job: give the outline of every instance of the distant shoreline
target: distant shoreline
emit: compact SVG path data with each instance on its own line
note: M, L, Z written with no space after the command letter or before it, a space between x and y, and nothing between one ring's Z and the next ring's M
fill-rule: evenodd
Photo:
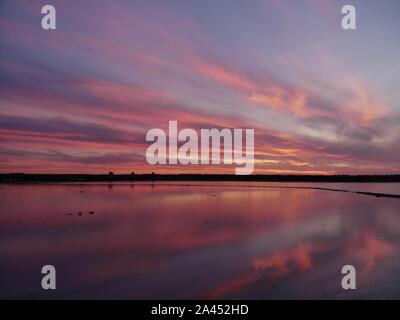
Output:
M34 174L13 173L9 174L0 174L0 183L4 184L54 182L110 182L127 181L131 182L138 181L233 181L256 182L334 182L349 183L353 182L362 183L387 183L400 182L400 175L246 175L212 174L111 174L113 173L105 174Z

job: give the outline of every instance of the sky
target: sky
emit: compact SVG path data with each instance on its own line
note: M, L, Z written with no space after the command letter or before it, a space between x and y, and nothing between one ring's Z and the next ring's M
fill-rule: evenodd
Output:
M260 0L242 1L238 0L98 1L14 1L2 0L0 4L0 172L51 173L147 173L234 173L234 167L225 165L148 165L145 154L150 143L145 140L147 130L161 128L167 131L168 121L177 120L179 129L251 128L255 130L255 174L399 174L400 150L400 40L400 2L396 0ZM347 4L354 5L357 13L357 30L344 30L341 26L341 7ZM51 3L56 9L56 30L42 30L41 25L41 7Z

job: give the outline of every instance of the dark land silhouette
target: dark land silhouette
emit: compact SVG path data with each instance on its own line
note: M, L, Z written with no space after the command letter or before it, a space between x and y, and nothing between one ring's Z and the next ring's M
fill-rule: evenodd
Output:
M233 181L256 182L337 182L345 183L347 182L368 183L387 183L400 182L400 175L242 175L220 174L136 174L114 174L111 172L107 174L28 174L20 173L0 174L0 183L46 183L69 182L109 182L128 181L132 182L137 181Z

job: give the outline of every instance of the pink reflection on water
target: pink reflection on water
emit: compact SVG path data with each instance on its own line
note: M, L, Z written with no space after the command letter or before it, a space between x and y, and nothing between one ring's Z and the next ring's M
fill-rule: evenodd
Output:
M12 292L12 282L20 282L20 288L14 296L26 296L29 288L23 283L28 282L28 271L42 261L58 261L61 276L65 277L66 289L59 295L68 294L73 298L78 290L83 297L104 297L108 294L124 298L263 297L280 288L282 296L291 295L302 297L305 278L310 281L308 294L318 296L321 290L318 286L323 278L333 297L338 295L337 280L342 265L355 263L365 279L373 281L381 276L380 268L387 268L386 261L396 261L399 237L395 229L390 227L396 224L398 200L379 199L347 193L307 189L249 188L238 185L216 185L171 184L167 185L44 185L4 186L0 191L1 211L0 222L0 272L17 268L21 272L6 280L3 287ZM281 284L284 279L289 279L299 287L286 289ZM6 289L0 289L1 296L6 296ZM386 216L391 219L391 224L385 223Z
M348 244L347 249L347 254L355 258L359 263L362 267L362 276L366 277L369 273L373 272L379 262L383 259L393 254L395 249L393 245L381 239L377 235L370 231L366 230L359 235L359 239L357 241L353 240Z

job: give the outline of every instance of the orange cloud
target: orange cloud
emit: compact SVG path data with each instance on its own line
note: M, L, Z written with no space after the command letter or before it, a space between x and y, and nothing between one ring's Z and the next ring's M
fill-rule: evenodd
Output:
M236 72L224 66L209 62L199 58L194 58L194 67L198 72L207 77L235 89L245 92L251 92L254 88L254 84L243 76Z
M307 94L299 91L292 93L282 87L274 87L268 89L266 93L253 93L250 98L251 101L264 106L276 109L285 109L299 116L306 116L306 106L308 101Z
M308 94L302 91L298 90L293 91L283 86L273 82L269 79L261 79L261 83L246 75L224 65L210 62L196 56L190 59L193 61L194 69L204 76L243 93L250 101L263 106L274 109L283 109L302 117L307 115L307 111L310 112L306 108L308 101Z
M339 113L342 114L344 119L349 122L362 127L368 127L372 125L373 121L382 117L387 114L387 110L386 106L380 103L373 98L371 96L368 91L359 84L353 84L352 89L353 97L348 100L345 105L339 107Z

